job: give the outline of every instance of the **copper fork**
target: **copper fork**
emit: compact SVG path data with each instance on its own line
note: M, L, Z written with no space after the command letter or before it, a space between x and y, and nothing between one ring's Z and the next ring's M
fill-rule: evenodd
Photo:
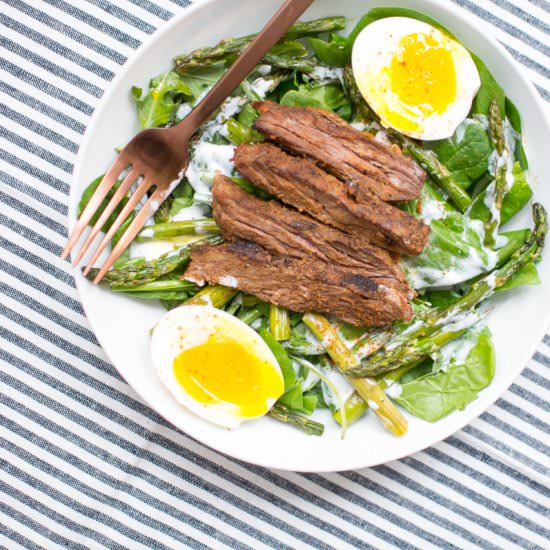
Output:
M65 259L73 249L76 243L123 172L127 171L122 181L91 230L80 250L74 257L73 266L78 265L101 229L140 177L141 181L129 198L93 254L84 273L88 272L131 212L135 210L141 202L145 201L101 267L93 282L97 284L135 237L180 180L189 162L188 148L190 139L200 125L204 123L277 42L302 13L312 4L314 0L286 0L282 6L197 106L178 124L170 128L146 129L135 136L126 146L106 173L78 220L61 255Z

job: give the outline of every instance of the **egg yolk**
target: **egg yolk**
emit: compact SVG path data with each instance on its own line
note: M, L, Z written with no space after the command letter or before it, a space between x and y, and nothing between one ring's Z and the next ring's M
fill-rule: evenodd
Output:
M211 339L205 343L182 351L174 360L173 367L176 379L193 399L203 404L230 403L240 407L240 414L244 417L254 417L267 413L272 403L284 392L284 384L280 374L271 363L261 359L241 344L234 341L219 341Z
M425 117L443 113L455 99L457 90L455 67L451 51L443 44L429 34L415 33L404 37L400 42L398 49L383 79L387 83L389 90L399 103L401 112L394 111L386 114L386 118L395 127L406 129L412 129L414 122Z

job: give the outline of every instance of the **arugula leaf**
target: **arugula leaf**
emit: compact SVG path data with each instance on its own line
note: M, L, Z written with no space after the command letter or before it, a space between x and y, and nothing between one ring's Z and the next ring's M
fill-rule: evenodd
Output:
M199 97L206 91L213 87L213 86L221 77L225 71L225 67L222 63L217 65L212 65L187 69L184 74L178 76L181 80L188 88L193 102L196 102Z
M504 118L505 114L505 95L503 90L494 78L482 60L478 56L471 52L469 52L478 70L481 82L480 88L473 102L471 112L475 114L479 114L488 115L489 111L489 107L493 99L496 98L501 114Z
M458 128L452 137L435 143L432 147L439 159L451 172L458 184L467 189L487 171L489 163L489 159L492 149L489 137L481 123L471 119L466 119Z
M192 206L194 191L187 179L183 179L176 188L175 188L170 196L171 203L170 204L169 216L171 217L176 215L181 209Z
M474 400L480 391L489 385L493 378L495 367L495 353L491 338L491 333L487 327L476 334L470 331L463 339L463 345L471 345L471 338L476 339L465 360L457 364L450 363L445 370L432 374L428 374L401 384L402 392L395 400L413 414L430 422L434 422L446 416L456 410L463 410L467 404Z
M510 190L504 197L501 212L501 225L508 221L518 212L522 209L532 196L533 192L527 180L526 174L520 167L519 162L515 162L512 171L514 182ZM470 218L486 221L489 217L489 210L485 204L486 190L478 195L473 202L469 214Z
M300 85L298 90L291 90L285 93L280 102L281 105L298 107L316 107L333 111L340 108L350 103L342 87L338 84L327 84L320 86Z
M332 34L330 41L325 41L321 39L312 37L308 38L308 42L314 54L320 62L326 65L336 67L344 67L349 60L351 51L348 40L338 35Z
M191 89L175 71L169 71L152 79L149 84L149 91L142 97L142 89L137 87L132 87L131 92L132 96L136 102L139 121L142 128L161 127L173 121L177 110L182 103L192 95Z

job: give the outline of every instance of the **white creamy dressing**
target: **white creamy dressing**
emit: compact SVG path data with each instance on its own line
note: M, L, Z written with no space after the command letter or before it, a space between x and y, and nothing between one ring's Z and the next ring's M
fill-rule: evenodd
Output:
M238 281L235 277L227 275L220 277L219 283L220 285L232 288L237 288L238 286Z
M422 211L420 215L421 219L427 224L429 225L432 220L442 219L446 216L447 212L444 203L441 202L427 195L422 198Z
M325 376L335 387L344 403L354 392L354 387L335 369L325 368L321 370ZM333 408L339 408L340 405L333 390L323 381L321 383L323 397L327 405Z
M195 191L201 196L211 196L211 188L214 177L217 171L227 176L231 176L234 169L234 164L232 160L236 146L230 145L221 145L210 143L202 139L197 144L193 152L189 165L185 174L189 182Z
M130 248L130 256L133 258L143 258L147 261L155 259L168 252L176 250L176 246L173 242L167 241L156 241L140 242L132 241Z
M259 98L264 99L271 89L273 85L273 79L267 79L262 77L258 77L250 85L251 89Z
M185 221L196 220L205 218L209 209L207 205L201 204L194 204L186 208L183 208L177 212L174 216L171 216L171 221Z
M484 272L491 270L496 266L497 258L497 253L493 250L487 247L483 246L484 257L475 247L470 247L468 256L464 257L455 257L453 265L444 269L439 269L427 266L415 266L408 264L406 258L403 262L410 282L415 289L420 289L430 287L434 288L449 287L470 279ZM481 244L484 238L484 224L479 220L470 220L469 225L479 236Z
M317 84L322 85L327 84L333 82L339 82L343 81L343 69L338 67L329 67L318 65L306 74L314 80L315 80Z
M397 381L389 379L384 379L386 386L385 392L388 397L392 399L398 398L402 392L402 388L401 384Z
M437 372L441 371L445 372L451 366L464 364L469 354L477 342L479 331L485 326L479 323L476 327L461 337L448 343L441 348L434 357L433 371ZM474 324L480 321L479 314L476 319L472 317Z

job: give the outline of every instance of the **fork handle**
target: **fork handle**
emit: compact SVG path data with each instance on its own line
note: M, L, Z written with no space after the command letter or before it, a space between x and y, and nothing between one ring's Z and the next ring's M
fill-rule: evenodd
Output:
M281 7L258 34L198 105L184 118L185 124L176 126L173 130L180 130L181 137L186 140L189 136L189 128L196 129L205 122L222 103L254 68L269 50L275 45L288 29L315 0L286 0Z

